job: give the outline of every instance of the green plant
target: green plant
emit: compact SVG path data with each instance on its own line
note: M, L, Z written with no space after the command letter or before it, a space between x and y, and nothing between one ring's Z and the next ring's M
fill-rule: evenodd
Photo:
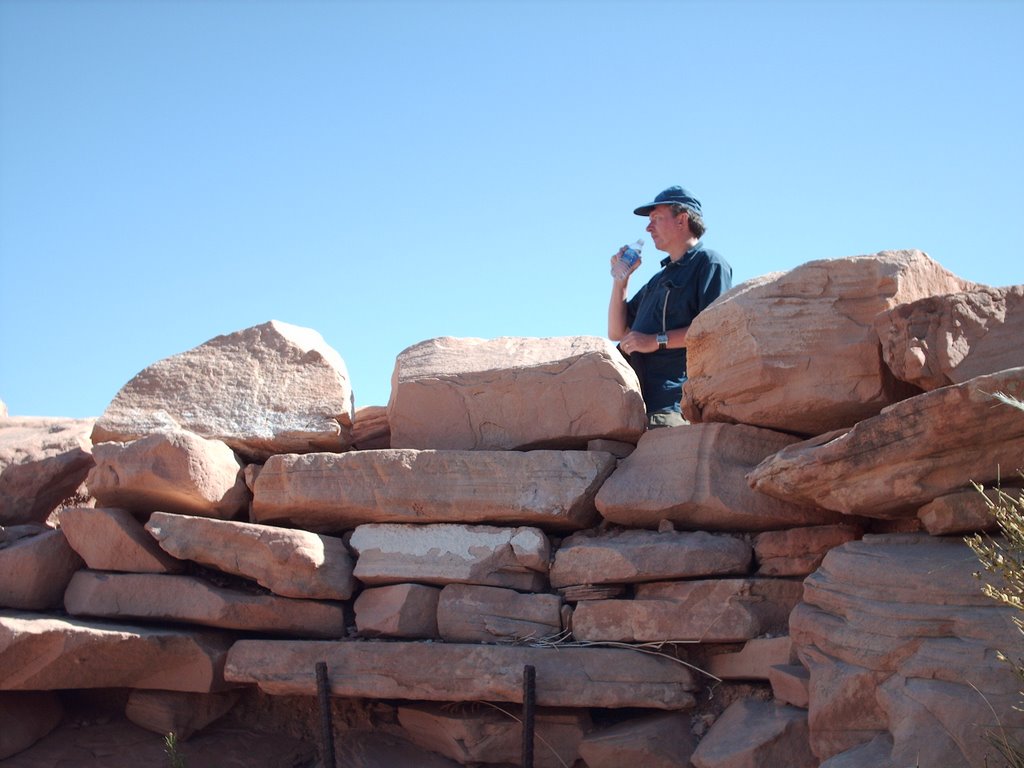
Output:
M169 764L170 768L187 768L184 757L178 750L178 740L175 732L168 732L164 738L164 750L168 757Z
M964 538L967 544L978 558L986 572L994 577L984 583L983 592L989 597L1015 611L1012 621L1019 632L1024 633L1024 491L1018 490L1016 497L1004 491L998 486L987 493L983 487L975 485L982 494L998 528L999 537L984 537L978 534ZM1002 728L988 734L991 744L1010 768L1024 768L1024 745L1010 737ZM1009 665L1020 680L1024 683L1024 660L1008 658L1003 652L997 650L998 658ZM1024 402L1003 393L996 393L995 397L1006 404L1024 411Z

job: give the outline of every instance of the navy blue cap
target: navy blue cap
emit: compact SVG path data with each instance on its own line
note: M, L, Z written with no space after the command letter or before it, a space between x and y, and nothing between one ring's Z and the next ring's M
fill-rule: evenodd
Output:
M680 186L672 186L658 194L653 202L639 207L634 210L635 215L646 216L658 205L678 203L698 214L702 214L701 204L698 199L685 189Z

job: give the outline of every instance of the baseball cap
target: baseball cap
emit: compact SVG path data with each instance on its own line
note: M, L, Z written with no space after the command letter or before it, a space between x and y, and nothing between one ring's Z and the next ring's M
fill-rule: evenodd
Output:
M693 196L689 191L680 186L671 186L658 194L653 202L639 207L634 210L635 215L646 216L658 205L678 203L695 212L702 215L701 205L698 199Z

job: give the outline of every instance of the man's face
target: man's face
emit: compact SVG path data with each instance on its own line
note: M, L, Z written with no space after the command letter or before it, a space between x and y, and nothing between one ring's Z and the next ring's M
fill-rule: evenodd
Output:
M675 215L671 207L666 205L659 205L649 213L649 223L646 230L650 234L655 247L659 250L670 252L678 245L687 241L689 233L687 216L685 212Z

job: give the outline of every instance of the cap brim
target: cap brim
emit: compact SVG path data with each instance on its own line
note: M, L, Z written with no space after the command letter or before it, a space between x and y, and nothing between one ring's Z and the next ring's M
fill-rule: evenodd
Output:
M663 203L653 203L639 207L634 210L634 214L640 216L648 216L657 206Z

